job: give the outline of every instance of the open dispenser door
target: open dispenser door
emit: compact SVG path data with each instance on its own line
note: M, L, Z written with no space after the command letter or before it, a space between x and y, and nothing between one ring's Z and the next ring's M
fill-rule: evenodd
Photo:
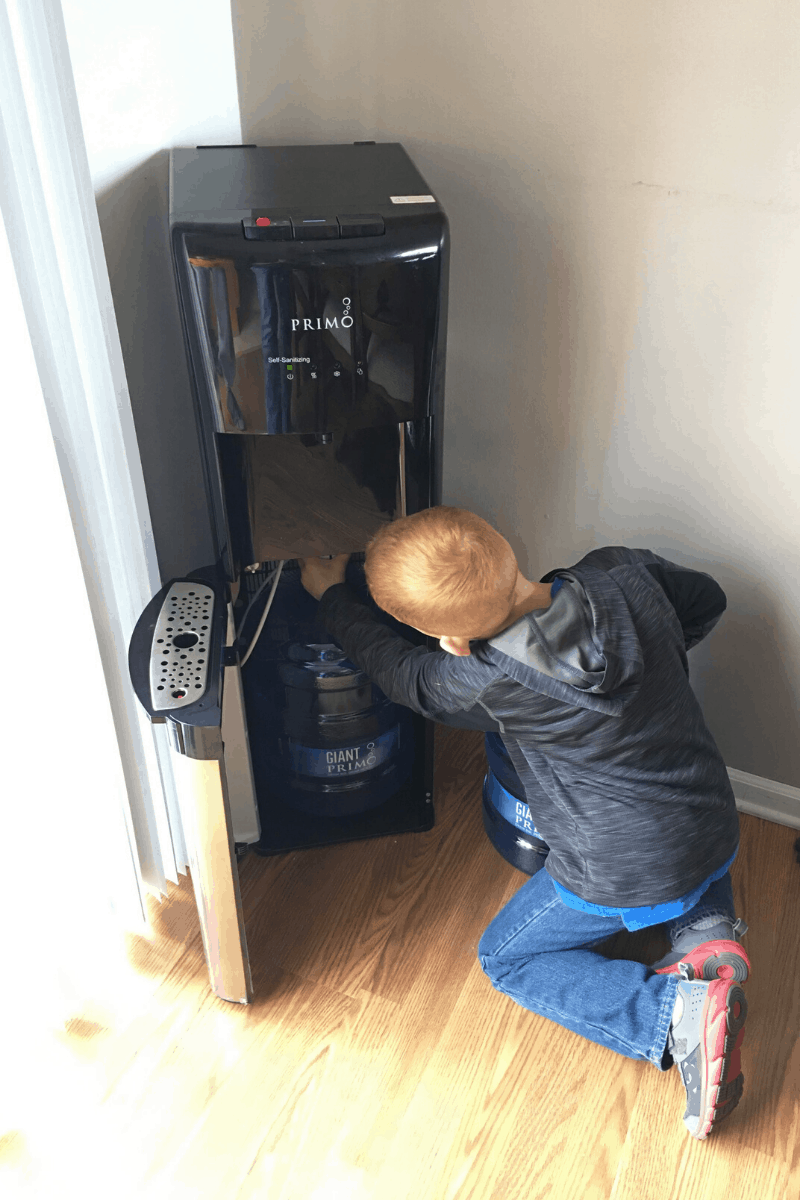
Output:
M235 850L237 824L245 827L244 841L258 835L258 819L254 802L238 663L230 645L232 624L225 590L212 568L165 584L143 612L130 639L129 660L131 679L138 698L153 722L165 723L169 732L182 821L186 835L189 863L212 990L222 999L249 1004L252 989ZM236 750L226 762L226 743Z

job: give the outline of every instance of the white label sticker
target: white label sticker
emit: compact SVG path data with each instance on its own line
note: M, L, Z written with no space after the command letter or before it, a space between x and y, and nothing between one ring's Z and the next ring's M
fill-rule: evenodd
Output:
M391 196L390 199L393 204L423 204L436 203L435 198L431 195L408 195L404 196Z

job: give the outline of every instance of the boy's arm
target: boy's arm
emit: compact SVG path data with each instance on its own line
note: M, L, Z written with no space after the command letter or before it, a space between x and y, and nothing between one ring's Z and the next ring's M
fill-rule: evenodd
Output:
M710 575L687 567L683 567L648 550L614 546L610 546L591 551L580 561L610 573L616 569L628 566L644 566L662 590L674 609L682 627L687 651L709 634L726 610L727 602L724 591ZM554 571L543 577L542 582L549 582L558 572Z
M500 726L478 702L478 698L494 679L496 673L494 668L471 657L455 657L443 651L429 651L426 646L417 646L388 629L359 599L347 583L328 587L319 602L318 619L344 649L349 659L368 675L392 702L401 704L429 719L457 727L498 731Z
M646 568L662 589L675 610L683 629L685 645L687 651L707 636L719 621L727 606L725 593L718 583L708 574L678 565L653 555L657 561L646 563Z

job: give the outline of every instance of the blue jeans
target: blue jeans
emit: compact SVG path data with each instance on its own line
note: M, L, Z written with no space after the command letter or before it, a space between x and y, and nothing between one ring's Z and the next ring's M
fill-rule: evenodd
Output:
M479 962L495 988L525 1007L586 1038L630 1058L647 1060L663 1071L673 1064L665 1045L676 998L678 976L657 974L649 967L633 961L607 959L591 949L626 927L621 918L601 916L570 908L561 901L546 870L541 869L527 881L485 930L478 947ZM736 920L729 872L710 886L693 909L665 926L672 939L702 916L722 916Z

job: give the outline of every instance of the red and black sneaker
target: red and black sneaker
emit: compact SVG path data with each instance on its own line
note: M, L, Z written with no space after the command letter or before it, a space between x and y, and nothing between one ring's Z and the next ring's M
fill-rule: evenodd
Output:
M683 1119L690 1134L698 1140L704 1140L714 1128L733 1111L741 1097L744 1079L741 1070L741 1052L747 1008L745 996L739 984L728 979L714 979L710 983L679 979L677 987L676 1001L667 1041L667 1048L679 1070L686 1091L687 1103Z
M745 951L738 942L730 940L715 940L704 942L683 954L677 963L654 969L656 973L668 973L675 974L688 981L722 979L742 983L747 979L750 968L750 961Z

